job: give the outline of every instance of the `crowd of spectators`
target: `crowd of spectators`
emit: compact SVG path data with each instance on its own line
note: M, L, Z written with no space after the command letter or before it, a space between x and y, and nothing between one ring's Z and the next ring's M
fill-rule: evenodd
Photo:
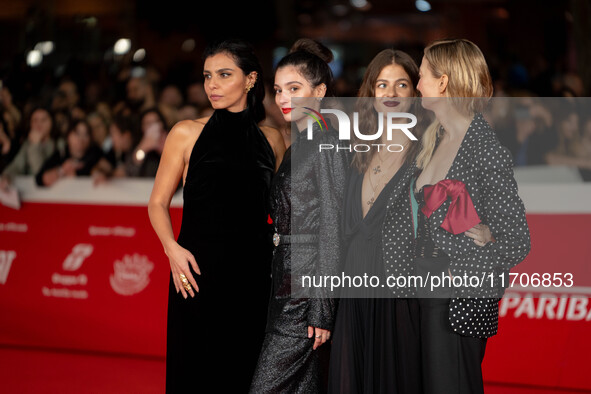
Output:
M159 73L149 66L131 65L116 74L109 95L103 94L107 89L97 80L78 81L66 74L46 82L38 90L39 94L16 103L13 99L12 89L20 87L5 84L0 91L0 190L6 190L16 175L32 175L40 187L49 187L64 177L91 176L97 186L114 178L131 177L154 177L168 132L177 121L208 116L212 111L200 80L195 78L184 86L164 82ZM528 90L508 91L505 81L498 79L495 84L495 97L520 96L509 100L493 100L491 116L501 142L511 150L516 166L535 165L564 165L578 168L586 179L591 171L591 117L575 96L584 96L581 79L574 73L554 76L550 82L553 96L563 96L548 108L545 99ZM274 103L274 96L271 84L267 83L266 105L268 112L267 124L279 129L288 140L289 131ZM355 95L354 84L341 77L336 85L336 95Z

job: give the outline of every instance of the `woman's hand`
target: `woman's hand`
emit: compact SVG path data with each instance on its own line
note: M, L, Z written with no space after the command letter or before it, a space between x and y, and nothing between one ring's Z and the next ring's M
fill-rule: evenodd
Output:
M165 250L166 255L168 256L172 274L173 282L174 282L177 293L181 292L185 300L189 294L192 298L199 290L198 286L189 268L189 262L195 272L200 275L201 273L194 257L189 251L179 245L177 242L173 242L170 247ZM185 276L191 286L188 291L185 288L181 276L181 274Z
M315 337L315 341L313 346L313 350L315 350L329 339L331 334L329 330L324 329L316 327L308 326L308 338L312 338L313 336Z
M27 138L30 143L33 144L38 144L42 141L44 136L43 133L35 129L31 129L29 133Z
M75 159L67 159L61 166L61 173L65 176L70 176L68 177L76 176L78 170L82 168L84 164Z
M486 245L486 243L495 241L490 230L489 226L480 223L463 233L468 237L472 238L475 244L482 247Z
M11 184L10 178L6 175L1 175L0 178L0 190L7 192Z
M2 148L1 149L0 153L4 155L9 153L11 146L11 141L7 134L0 128L0 144Z
M43 185L47 186L51 186L60 179L60 177L59 168L53 168L55 169L50 169L44 172L42 176L42 181Z
M96 170L91 173L92 178L93 182L93 186L99 186L107 183L109 179L109 177L103 172L99 170Z

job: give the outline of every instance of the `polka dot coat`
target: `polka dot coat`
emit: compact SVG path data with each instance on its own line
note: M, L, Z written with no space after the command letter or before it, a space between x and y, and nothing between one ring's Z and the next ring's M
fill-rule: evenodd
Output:
M450 270L453 276L472 278L472 286L455 287L449 306L449 320L452 329L459 334L472 337L487 338L496 334L498 325L498 303L508 282L507 276L510 269L525 259L530 250L530 237L523 203L518 195L516 182L513 175L512 158L507 148L500 144L493 130L480 113L472 121L446 178L464 181L482 223L488 225L495 239L482 247L477 246L472 239L462 234L454 235L440 227L447 213L450 203L449 199L428 218L433 240L450 258ZM403 183L391 193L382 233L384 260L387 275L406 276L414 275L413 259L414 249L414 229L410 199L410 180L417 168L412 165L405 174ZM401 297L415 296L414 287L393 287L393 295Z

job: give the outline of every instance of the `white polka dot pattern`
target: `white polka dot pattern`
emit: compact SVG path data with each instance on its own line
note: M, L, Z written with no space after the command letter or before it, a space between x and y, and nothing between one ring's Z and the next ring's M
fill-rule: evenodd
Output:
M451 327L460 334L473 337L486 338L496 334L498 323L498 303L504 292L498 275L508 273L511 268L525 259L530 250L530 237L523 204L518 195L512 168L512 158L508 150L500 144L493 130L480 113L472 121L446 179L456 179L464 182L482 223L488 225L496 241L480 248L465 234L453 235L440 227L449 208L449 200L433 213L429 221L433 241L451 258L450 269L453 276L486 276L485 286L479 287L465 287L455 288L450 304L449 316ZM404 185L394 190L390 199L382 233L384 256L387 275L412 275L414 271L412 263L414 248L414 232L411 211L409 181L416 168L412 168L405 174ZM393 289L396 296L414 296L414 289ZM490 286L490 273L495 279Z

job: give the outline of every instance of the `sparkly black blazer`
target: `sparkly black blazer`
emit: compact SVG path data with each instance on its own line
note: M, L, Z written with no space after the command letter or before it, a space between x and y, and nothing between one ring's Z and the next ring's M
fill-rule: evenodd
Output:
M500 144L493 130L480 113L476 114L470 125L446 178L463 181L482 223L488 225L495 239L483 247L477 246L472 239L462 234L455 235L440 227L448 211L450 199L443 203L428 219L433 241L450 257L450 270L453 276L475 276L483 279L478 287L455 287L449 308L450 325L455 332L468 336L486 338L496 334L498 325L498 303L508 282L506 275L512 267L524 260L530 250L530 236L523 203L518 195L516 182L513 175L513 161L508 149ZM409 168L405 176L406 182L394 190L390 198L382 234L386 275L414 275L412 260L414 253L414 228L410 198L410 180L417 168ZM414 288L392 288L396 296L414 296Z

